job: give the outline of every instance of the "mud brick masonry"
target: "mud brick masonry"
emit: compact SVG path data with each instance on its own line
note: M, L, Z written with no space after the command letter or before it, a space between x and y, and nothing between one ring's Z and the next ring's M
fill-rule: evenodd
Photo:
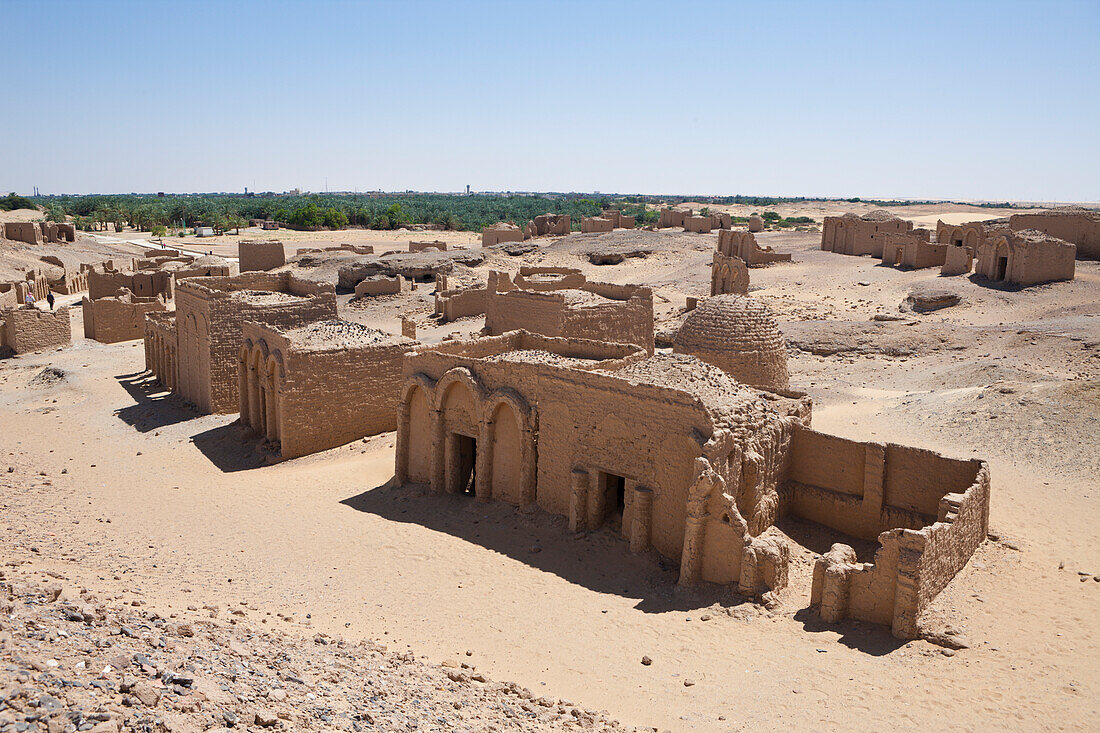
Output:
M53 347L69 345L71 341L71 330L69 308L61 307L54 311L46 311L28 306L0 309L0 352L7 351L16 354L27 353Z
M823 222L821 249L841 254L854 255L868 254L878 258L882 257L886 234L906 233L914 228L912 222L905 221L883 210L876 210L862 216L848 213L838 217L826 216Z
M252 322L245 322L238 364L241 421L256 434L278 445L283 458L291 458L332 448L366 436L395 430L404 354L418 345L415 341L350 322L331 319L288 330Z
M811 601L829 621L850 617L889 625L896 637L914 638L919 614L961 568L988 531L989 470L981 460L952 460L931 452L887 444L853 442L810 430L811 402L805 395L776 386L766 391L745 386L724 371L689 354L649 354L637 346L513 331L501 335L439 344L406 355L398 421L396 476L398 483L425 485L436 491L535 507L567 518L572 531L607 527L628 541L633 552L653 551L680 563L680 584L691 585L701 581L736 584L741 593L756 596L786 587L790 549L774 525L781 516L795 516L833 530L839 541L817 561ZM778 362L786 356L772 341L760 330L761 344L750 343L758 329L742 329L746 339L734 346ZM880 541L874 558L858 558L846 538ZM717 324L713 340L720 340L728 325Z
M82 309L84 336L102 343L113 343L144 338L145 332L145 318L148 313L166 310L165 302L162 297L152 298L139 298L123 288L116 296L100 298L93 301L86 296L82 299Z
M337 317L334 285L295 278L291 273L261 273L251 272L232 277L191 278L180 282L176 290L176 392L203 413L231 413L239 409L238 362L242 338L242 324L247 321L291 328Z

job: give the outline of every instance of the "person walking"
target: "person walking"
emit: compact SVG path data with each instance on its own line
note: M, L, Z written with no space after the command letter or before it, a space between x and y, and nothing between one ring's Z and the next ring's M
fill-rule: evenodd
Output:
M55 303L55 298L52 291L48 291L47 296L47 301L49 305L51 311L53 311Z

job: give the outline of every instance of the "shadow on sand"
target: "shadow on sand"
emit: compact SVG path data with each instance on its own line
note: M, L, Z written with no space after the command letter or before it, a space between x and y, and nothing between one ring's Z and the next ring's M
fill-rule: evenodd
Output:
M834 624L825 623L815 611L808 607L799 610L794 615L794 619L802 624L806 633L817 633L840 634L837 643L872 656L885 656L906 645L909 641L893 637L888 627L857 621L847 620Z
M435 494L423 487L411 486L399 487L392 478L387 484L341 501L348 507L398 522L416 524L460 538L597 592L637 599L636 608L648 613L695 610L718 604L724 607L736 606L748 601L728 588L707 584L690 590L677 586L678 564L654 553L632 554L626 541L618 538L608 529L571 534L564 518L538 510L524 511L504 502L480 502L464 495Z
M192 436L192 441L199 451L219 469L223 472L228 473L254 469L268 465L277 460L271 452L259 447L255 440L248 440L245 431L238 419L230 423L218 426Z
M140 432L147 432L193 419L198 415L189 405L165 389L157 379L149 371L122 375L114 377L137 404L116 410L116 414L120 419Z

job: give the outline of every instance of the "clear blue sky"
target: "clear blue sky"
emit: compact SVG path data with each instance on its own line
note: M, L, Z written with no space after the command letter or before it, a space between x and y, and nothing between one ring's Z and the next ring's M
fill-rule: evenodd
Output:
M519 2L213 2L0 0L5 29L0 49L7 102L0 128L0 190L46 193L279 190L367 190L537 190L1058 200L1100 200L1100 0L1072 2Z

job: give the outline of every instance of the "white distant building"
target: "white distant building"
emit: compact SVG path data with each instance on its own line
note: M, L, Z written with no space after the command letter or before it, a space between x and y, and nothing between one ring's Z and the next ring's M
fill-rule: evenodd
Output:
M214 231L212 227L196 227L195 232L196 236L201 237L208 237L214 235Z

